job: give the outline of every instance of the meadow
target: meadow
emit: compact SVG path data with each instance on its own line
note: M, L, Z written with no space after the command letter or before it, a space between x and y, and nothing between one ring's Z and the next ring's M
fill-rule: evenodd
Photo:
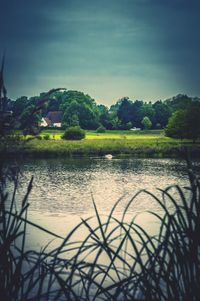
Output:
M95 131L90 130L86 130L86 140L107 139L154 139L164 137L164 131L162 130L146 130L142 131L138 130L139 131L123 130L108 130L104 133L98 133ZM53 129L48 129L42 131L40 136L44 137L45 135L49 135L51 140L52 139L59 140L65 131L61 130Z
M185 139L183 140L170 138L165 136L163 130L135 131L107 131L104 133L97 133L94 131L86 131L86 138L79 141L72 141L60 139L64 131L55 129L48 129L41 132L39 136L33 137L29 136L23 137L24 144L21 147L19 143L18 150L12 151L12 147L8 147L7 151L13 155L13 151L16 154L24 154L37 157L47 157L79 155L81 156L88 155L95 155L99 156L108 154L117 155L127 155L143 157L175 157L180 156L186 146L194 156L198 157L200 154L200 141L198 141L194 144L191 140Z

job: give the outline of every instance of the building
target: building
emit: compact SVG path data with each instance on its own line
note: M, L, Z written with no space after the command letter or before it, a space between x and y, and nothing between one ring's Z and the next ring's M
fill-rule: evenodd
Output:
M46 127L61 127L62 113L62 111L51 111L45 116L47 117L42 118L42 121L41 126Z

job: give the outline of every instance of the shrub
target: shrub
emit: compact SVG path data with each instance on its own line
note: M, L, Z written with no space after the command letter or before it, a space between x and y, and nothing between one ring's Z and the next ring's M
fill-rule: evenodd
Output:
M144 129L150 129L152 127L152 123L150 119L148 118L150 117L145 116L142 120L141 122L143 126Z
M101 125L101 126L98 127L96 131L98 133L105 133L106 131L105 127Z
M43 137L44 140L49 140L50 139L50 135L49 134L45 134Z
M74 126L76 127L70 127L66 129L62 137L62 139L69 140L80 140L85 138L85 131L80 128L79 126Z

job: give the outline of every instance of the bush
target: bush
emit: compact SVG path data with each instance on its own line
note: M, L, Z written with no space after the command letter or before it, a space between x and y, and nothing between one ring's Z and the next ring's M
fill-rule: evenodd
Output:
M150 119L148 118L150 117L145 116L142 120L141 122L143 126L143 128L148 130L152 127L152 123Z
M30 136L25 140L27 141L36 140L34 139L41 140L42 140L42 137L39 135L35 135L37 136Z
M50 135L49 134L45 134L43 137L44 140L50 140Z
M62 139L69 140L80 140L85 138L85 131L83 130L78 126L73 126L75 127L70 127L66 129L62 137Z
M101 125L101 126L98 127L96 131L98 133L105 133L106 131L105 127Z
M173 137L171 138L186 139L192 139L194 143L199 137L200 139L200 118L199 120L200 112L200 106L199 102L194 102L191 104L185 109L181 109L174 112L170 118L166 127L165 132L166 136Z

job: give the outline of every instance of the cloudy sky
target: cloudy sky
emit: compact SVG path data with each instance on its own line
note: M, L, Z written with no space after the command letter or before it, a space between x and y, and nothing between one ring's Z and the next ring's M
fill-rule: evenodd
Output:
M64 87L85 92L95 98L98 102L110 105L123 96L128 96L132 99L138 99L151 100L164 99L179 93L184 93L193 96L200 96L200 33L200 0L194 0L12 0L0 0L0 54L6 49L6 61L5 80L9 95L12 99L22 95L32 96L56 87Z

